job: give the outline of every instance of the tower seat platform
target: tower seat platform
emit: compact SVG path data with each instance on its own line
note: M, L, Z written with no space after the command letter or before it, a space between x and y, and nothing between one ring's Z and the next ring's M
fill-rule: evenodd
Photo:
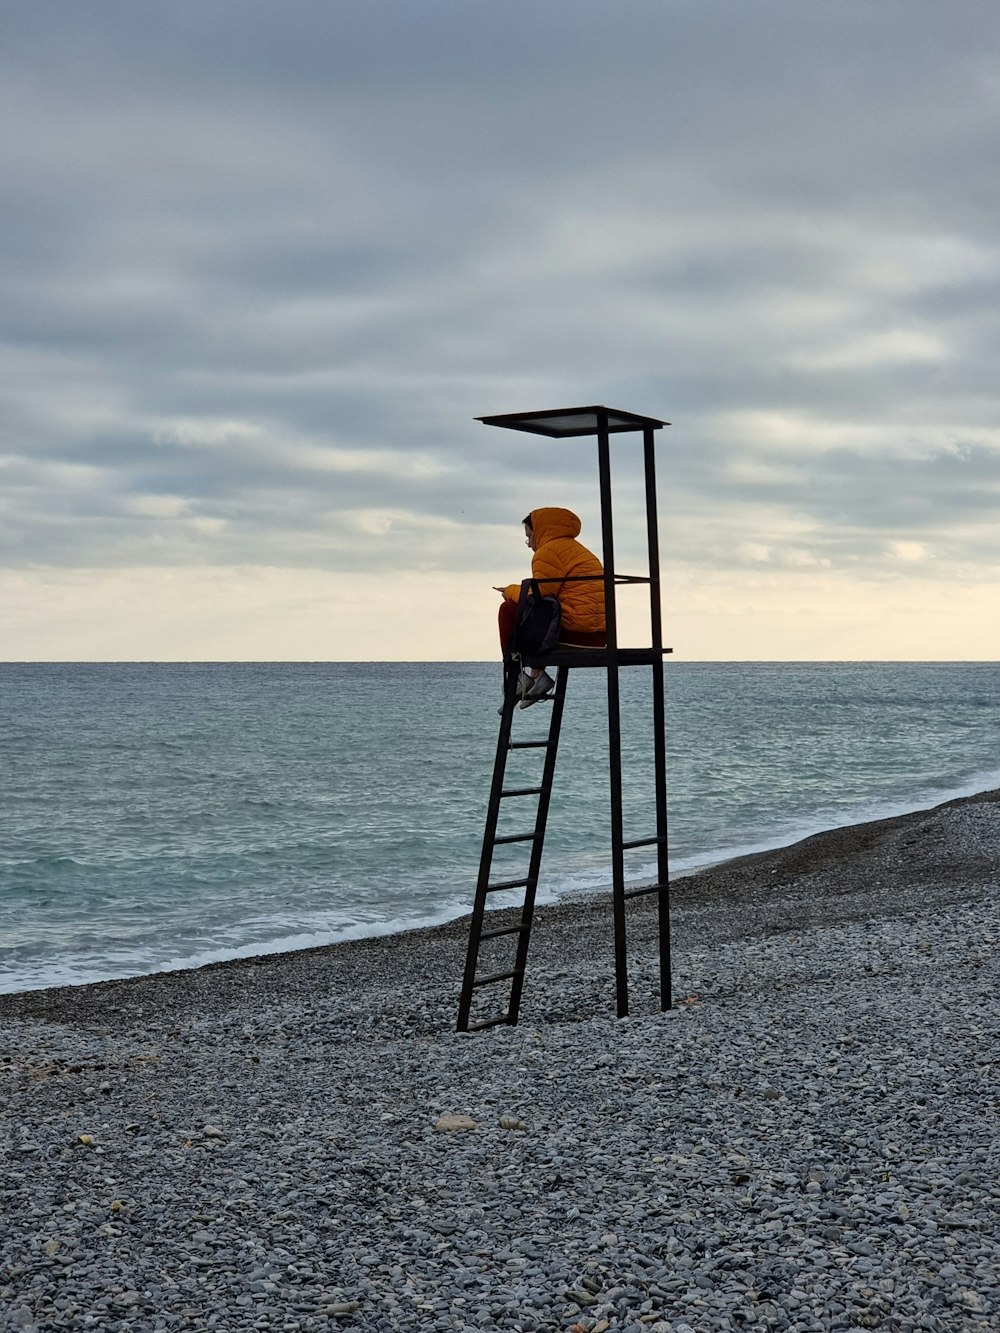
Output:
M607 648L575 647L571 644L558 643L544 657L522 656L522 662L528 666L541 666L607 668L611 659ZM650 666L662 660L662 656L673 652L672 648L619 648L616 655L618 666Z

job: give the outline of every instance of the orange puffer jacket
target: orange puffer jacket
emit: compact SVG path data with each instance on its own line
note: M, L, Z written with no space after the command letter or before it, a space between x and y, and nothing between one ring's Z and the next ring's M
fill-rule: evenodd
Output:
M585 633L602 633L606 630L604 588L603 581L560 583L564 578L603 575L603 566L598 558L575 539L581 528L581 521L573 512L562 508L543 508L531 511L530 517L536 546L532 562L532 577L543 581L540 586L541 595L556 595L561 603L563 628ZM504 596L516 602L520 590L519 585L513 584L504 589Z

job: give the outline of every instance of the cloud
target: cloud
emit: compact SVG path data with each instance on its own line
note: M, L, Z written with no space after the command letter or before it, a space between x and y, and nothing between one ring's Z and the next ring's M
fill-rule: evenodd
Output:
M0 557L11 572L105 570L111 587L130 570L284 569L291 580L477 576L484 587L519 572L518 517L539 503L569 503L596 545L599 525L593 446L485 429L472 419L491 412L599 401L674 421L658 438L665 556L676 570L735 582L765 568L789 593L819 573L870 590L919 577L923 588L985 587L999 567L1000 437L995 369L1000 351L1000 237L993 171L1000 139L1000 89L990 53L999 27L993 3L804 6L792 0L663 5L662 0L556 0L496 7L446 0L338 6L304 0L291 10L246 0L217 9L185 0L142 12L124 2L82 7L60 0L57 11L14 10L0 55L0 238L7 261L0 270ZM615 441L620 564L641 564L643 501L636 448Z
M896 559L907 562L918 562L926 560L929 554L927 546L923 543L912 541L893 541L888 544L888 553Z

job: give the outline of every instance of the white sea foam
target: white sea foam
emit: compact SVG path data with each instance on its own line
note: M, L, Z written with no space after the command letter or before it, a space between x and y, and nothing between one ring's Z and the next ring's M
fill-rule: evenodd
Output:
M671 862L671 874L680 876L747 855L776 850L830 830L899 817L982 792L1000 788L1000 769L985 769L959 784L916 791L908 798L862 802L848 810L839 812L835 818L806 818L786 825L771 837L730 846L724 846Z

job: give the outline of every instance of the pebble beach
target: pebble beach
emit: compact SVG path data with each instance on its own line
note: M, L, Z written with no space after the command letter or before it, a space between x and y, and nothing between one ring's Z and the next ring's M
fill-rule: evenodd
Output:
M388 1330L702 1333L727 1329L980 1331L1000 1328L1000 1114L997 885L1000 878L1000 792L990 791L910 815L830 832L677 880L672 894L674 1008L659 1012L655 906L641 898L628 908L631 1017L615 1018L610 901L599 897L543 909L537 915L519 1024L466 1035L454 1031L468 923L95 985L0 996L0 1328L18 1330Z

